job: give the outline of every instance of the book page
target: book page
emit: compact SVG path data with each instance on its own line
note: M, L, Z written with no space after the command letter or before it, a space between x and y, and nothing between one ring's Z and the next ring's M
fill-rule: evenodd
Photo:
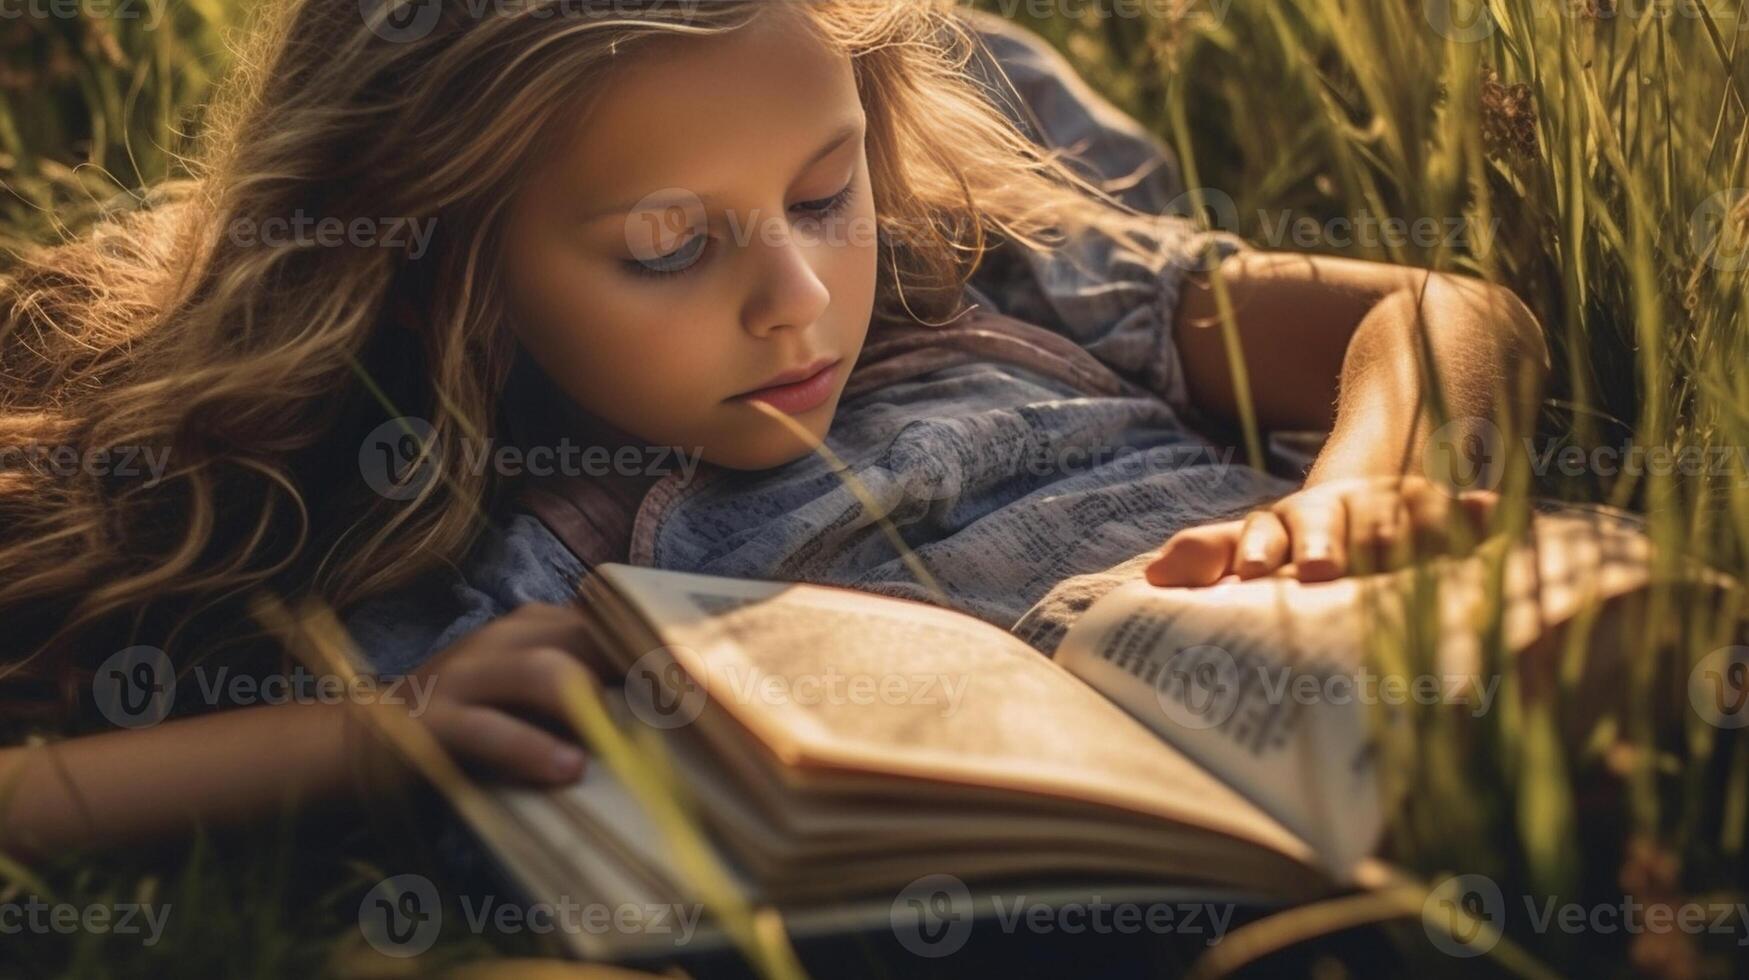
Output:
M640 669L672 686L674 664L696 683L673 702L727 712L789 768L802 773L863 773L919 780L915 788L980 787L1097 804L1229 835L1306 864L1312 861L1306 845L1276 821L1047 658L991 624L927 604L822 586L744 581L609 564L597 571L659 630L665 646L640 654L628 675L630 688Z
M1377 847L1385 817L1373 745L1378 707L1442 704L1477 717L1493 709L1502 677L1482 672L1479 630L1488 605L1486 550L1464 559L1441 559L1424 566L1419 595L1427 602L1410 615L1405 597L1415 593L1413 571L1306 584L1285 576L1228 581L1204 588L1161 588L1136 579L1104 595L1070 628L1056 654L1059 663L1242 792L1314 846L1339 878ZM1506 649L1521 652L1591 601L1626 594L1648 580L1647 547L1629 524L1596 515L1562 514L1537 517L1532 543L1506 549L1502 578L1505 612L1502 625ZM1376 657L1376 645L1401 637L1405 615L1436 617L1434 662L1418 667Z

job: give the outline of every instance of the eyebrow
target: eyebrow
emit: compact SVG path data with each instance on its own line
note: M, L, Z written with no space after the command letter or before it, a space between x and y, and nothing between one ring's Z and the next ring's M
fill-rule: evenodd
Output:
M808 169L835 152L860 132L865 124L862 118L838 127L822 146L805 161L798 170L797 178ZM590 211L579 217L578 223L589 223L628 213L645 198L641 197L636 199ZM714 195L702 194L697 197L708 205Z

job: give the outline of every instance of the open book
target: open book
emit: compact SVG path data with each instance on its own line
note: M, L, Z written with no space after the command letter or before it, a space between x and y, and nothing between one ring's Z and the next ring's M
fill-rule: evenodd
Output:
M1487 710L1500 682L1479 669L1477 637L1492 567L1506 594L1506 646L1523 651L1598 600L1628 594L1648 580L1645 539L1618 519L1570 514L1538 518L1532 540L1399 573L1306 586L1284 576L1196 589L1155 588L1136 577L1092 604L1049 659L998 627L937 606L827 586L728 579L614 564L597 568L580 595L600 648L626 679L619 721L652 730L736 885L750 901L780 909L792 934L886 921L896 896L922 877L945 874L970 884L1025 882L1109 897L1127 885L1280 904L1343 889L1378 843L1388 806L1372 758L1378 705L1426 699L1472 714ZM508 821L476 830L535 899L677 907L695 900L668 844L619 779L597 761L578 785L555 791L494 789ZM1379 598L1433 568L1438 576L1442 643L1428 680L1380 672L1367 652L1404 608ZM675 942L674 934L618 930L565 936L578 956L634 957Z

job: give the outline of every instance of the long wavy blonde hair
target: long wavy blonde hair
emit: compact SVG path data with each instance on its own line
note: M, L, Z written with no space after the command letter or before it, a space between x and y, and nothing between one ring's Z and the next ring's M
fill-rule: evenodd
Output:
M78 239L15 256L0 289L0 447L144 448L168 455L160 479L123 478L16 451L0 472L0 702L58 720L77 712L93 666L122 646L150 642L179 662L269 648L242 610L252 590L317 596L341 608L462 558L503 486L462 464L461 446L499 428L495 405L514 351L494 262L499 221L518 174L615 68L652 38L734 31L773 3L795 3L826 41L851 57L867 116L869 169L883 233L875 320L944 321L956 313L963 285L988 246L1004 239L1037 248L1090 223L1125 231L1124 209L1013 128L967 69L979 41L951 0L525 0L506 3L292 0L267 7L190 155L187 177L155 189L153 206L102 223ZM388 214L436 222L425 254L379 247L247 244L227 230L295 216L350 220ZM409 500L388 499L362 480L357 454L366 432L403 414L429 420L438 473Z

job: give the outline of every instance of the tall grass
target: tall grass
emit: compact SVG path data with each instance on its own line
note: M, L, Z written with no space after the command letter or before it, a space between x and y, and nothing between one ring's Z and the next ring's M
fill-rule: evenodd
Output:
M1210 214L1266 247L1305 248L1471 273L1513 286L1542 318L1555 348L1556 371L1535 449L1654 446L1701 461L1700 472L1612 472L1587 465L1506 484L1517 512L1530 494L1631 506L1644 514L1667 570L1689 557L1740 578L1749 570L1749 474L1741 454L1749 442L1749 337L1745 331L1749 163L1749 21L1739 0L1693 3L1418 0L1275 0L1246 4L1192 0L1177 19L1091 16L1030 18L1122 106L1170 138L1211 194L1233 206ZM1459 732L1434 717L1391 756L1414 788L1396 837L1400 859L1430 877L1444 870L1487 873L1512 901L1524 895L1595 904L1633 893L1641 901L1740 900L1748 877L1743 844L1749 765L1741 743L1687 709L1688 666L1731 640L1729 620L1710 599L1660 589L1624 640L1638 655L1622 682L1636 696L1588 730L1576 752L1555 736L1584 667L1581 641L1569 645L1555 690L1539 692L1509 680L1506 704L1480 732ZM1551 930L1516 938L1572 973L1728 971L1738 953L1727 938L1588 936L1581 940ZM1367 242L1334 235L1281 239L1282 219L1355 217L1432 219L1463 234ZM1660 738L1657 717L1682 719L1678 738Z
M240 23L243 5L225 0L84 0L78 3L19 3L0 24L0 217L0 234L37 241L64 231L74 231L107 206L128 206L134 193L173 172L177 153L198 128L200 103L228 59L224 32Z

